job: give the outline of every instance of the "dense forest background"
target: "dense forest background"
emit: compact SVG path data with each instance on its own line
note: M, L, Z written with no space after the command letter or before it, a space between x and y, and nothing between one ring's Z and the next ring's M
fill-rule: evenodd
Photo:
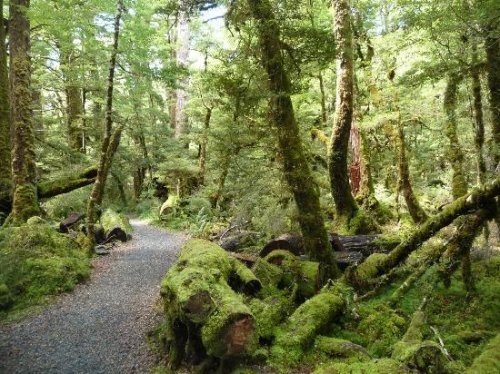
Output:
M496 0L358 0L256 1L77 0L0 0L3 24L0 28L0 223L4 223L0 239L15 235L7 231L35 217L57 223L75 212L86 214L85 237L77 239L85 248L93 248L101 213L108 208L206 239L219 240L237 234L235 240L250 255L256 255L264 243L285 233L302 234L304 253L321 264L325 279L339 275L327 233L341 235L384 234L385 243L398 252L345 275L348 283L366 291L367 278L383 275L404 261L414 249L462 214L441 238L440 249L418 264L414 282L438 261L445 286L459 269L467 296L476 288L470 248L480 248L478 257L489 257L498 250L497 204L500 151L500 7ZM12 303L6 275L0 284L5 306ZM474 350L457 368L468 366L478 351ZM88 270L76 269L75 279L83 278Z

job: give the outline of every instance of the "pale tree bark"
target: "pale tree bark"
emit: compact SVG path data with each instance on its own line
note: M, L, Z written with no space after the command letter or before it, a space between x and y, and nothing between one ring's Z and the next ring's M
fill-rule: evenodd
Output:
M256 29L261 51L261 61L268 77L269 88L272 95L270 116L277 138L283 164L283 168L286 180L295 200L298 210L299 222L304 239L305 249L312 259L320 262L325 271L325 280L338 274L338 270L321 214L318 192L313 180L301 142L298 125L295 118L292 102L290 97L291 83L285 69L281 48L280 31L271 6L268 0L247 0L250 11L257 23Z
M188 118L185 109L188 97L187 91L187 87L189 84L189 76L184 76L177 81L178 87L176 90L175 95L174 127L174 137L178 139L189 131L188 124ZM186 11L182 9L182 3L178 14L177 25L176 40L177 44L176 57L177 66L184 69L188 68L189 47L190 31L188 15Z
M12 209L10 217L10 224L21 224L31 217L40 214L40 209L37 196L35 154L34 149L33 120L31 84L30 37L30 23L26 13L30 5L30 0L11 0L10 5L10 101L12 132L12 161L13 199Z
M334 15L334 32L337 45L337 73L336 106L332 137L329 152L329 173L332 193L336 208L337 218L341 224L348 224L350 220L357 212L358 208L351 191L347 167L347 157L350 132L353 118L354 104L354 66L351 21L349 3L345 0L334 0L332 3Z
M124 10L123 0L118 0L116 18L115 16L113 43L109 68L106 108L106 117L100 157L96 179L87 206L87 214L88 234L90 239L93 240L94 226L97 219L97 210L102 203L105 186L114 154L119 144L121 134L123 127L119 127L113 134L113 100L115 71L117 59L120 33L120 23Z
M464 155L458 138L457 128L458 124L456 111L457 101L458 85L460 81L460 77L456 74L453 73L449 75L444 95L444 101L443 106L447 118L445 126L445 133L449 140L448 159L451 165L453 174L452 177L452 193L453 199L459 198L467 193L467 184L463 168Z
M6 36L5 28L3 22L3 0L0 0L0 194L5 193L9 193L10 195L12 185L11 182L11 152L10 135L9 102L9 83L8 72L7 55L5 42ZM7 207L5 207L0 204L0 212L7 212Z

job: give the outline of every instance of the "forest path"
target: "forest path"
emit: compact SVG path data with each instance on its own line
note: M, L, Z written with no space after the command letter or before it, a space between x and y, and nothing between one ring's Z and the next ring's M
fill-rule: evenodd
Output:
M171 234L137 220L131 220L134 231L132 240L115 248L108 256L97 258L93 263L94 267L91 278L87 283L77 286L73 293L61 296L56 303L40 313L15 324L0 327L0 373L147 373L155 360L147 345L146 334L154 328L161 318L152 307L159 297L159 287L162 278L175 259L182 243L186 238L180 235Z

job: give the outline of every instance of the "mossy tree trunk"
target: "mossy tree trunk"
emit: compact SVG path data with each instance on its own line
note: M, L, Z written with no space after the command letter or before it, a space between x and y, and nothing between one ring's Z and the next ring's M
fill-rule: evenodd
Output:
M3 0L0 0L0 85L0 194L6 193L10 194L12 185L11 182L11 156L9 106L9 94L8 90L9 84L6 46L5 41L6 35L5 28L3 24ZM7 208L0 204L0 212L8 213Z
M477 163L477 179L479 184L485 183L486 165L483 153L484 149L485 131L483 113L481 84L479 63L478 58L477 44L473 40L472 49L472 62L471 75L473 95L474 121L474 141L477 153L476 157Z
M351 23L350 8L347 0L334 0L332 4L334 13L334 32L337 45L337 77L335 118L329 152L329 171L332 194L334 199L338 221L347 225L358 209L357 205L352 194L348 175L347 158L349 138L353 118L354 104L354 66Z
M120 31L120 23L124 10L123 0L118 0L117 7L117 12L114 23L114 30L113 43L110 62L108 80L106 107L106 115L104 131L101 147L101 151L97 174L90 196L87 207L87 221L88 227L87 231L90 238L93 239L94 225L97 219L97 208L101 205L103 198L105 186L113 156L118 146L121 135L122 127L118 128L113 135L112 133L113 121L113 104L114 82L115 72L118 50Z
M493 156L495 163L494 167L496 167L500 161L500 38L498 38L499 26L498 20L492 19L491 24L484 26L486 58L487 57L486 69L488 74L489 100L492 117Z
M32 101L31 84L30 39L30 24L27 14L30 4L30 0L11 0L10 5L10 101L12 132L12 168L13 192L13 201L10 222L14 224L22 223L31 217L40 214L40 209L38 201L36 183L36 171L34 145Z
M77 68L75 64L77 57L71 40L61 44L59 50L60 50L61 66L64 76L66 99L67 133L68 144L70 148L76 151L84 153L85 152L83 139L84 133L82 126L83 126L83 120L82 118L84 113L82 89L78 85L76 77L75 78Z
M202 138L200 143L199 158L199 185L205 185L206 166L207 156L208 134L213 108L211 107L206 107L206 110L204 124L204 133L202 134Z
M285 69L281 48L280 32L277 21L274 17L273 10L268 0L249 0L247 3L253 16L257 22L257 33L260 44L262 64L267 73L270 91L272 95L271 102L271 118L278 140L279 149L282 157L285 176L289 187L295 199L299 215L299 222L304 239L305 249L312 259L321 263L325 268L326 278L338 275L338 270L321 214L319 195L303 150L299 133L299 128L295 118L292 102L290 97L291 83Z
M424 222L428 217L424 210L421 207L413 191L411 183L408 161L406 155L406 146L403 123L398 118L398 127L397 131L398 135L398 168L399 174L398 187L398 191L402 192L409 212L413 221L417 224Z
M457 128L458 124L456 111L458 87L460 80L460 75L453 73L449 75L444 95L444 101L443 106L447 119L445 127L445 133L449 140L448 158L452 168L453 173L452 178L452 195L455 200L467 193L467 183L463 168L464 155L458 138Z

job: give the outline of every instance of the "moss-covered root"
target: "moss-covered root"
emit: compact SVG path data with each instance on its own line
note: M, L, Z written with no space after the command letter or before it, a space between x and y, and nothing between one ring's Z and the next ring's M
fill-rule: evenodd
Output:
M470 368L467 369L466 374L475 374L492 373L496 373L500 372L500 334L497 334L488 344L485 349L474 361Z
M254 317L249 307L245 305L241 296L236 293L234 289L252 293L258 291L261 287L260 283L250 270L245 268L220 247L213 243L203 240L190 240L185 244L175 265L170 269L162 283L161 291L164 301L165 311L168 319L172 321L172 326L180 326L177 330L185 332L188 336L186 344L190 343L185 350L179 349L178 345L183 333L173 334L171 347L175 348L176 361L182 360L184 353L190 354L189 347L202 347L209 356L222 358L243 355L250 352L254 349L255 327ZM200 352L190 352L197 356Z
M123 242L127 241L131 236L133 230L130 224L128 217L123 214L117 213L109 209L108 209L101 215L101 223L105 231L106 235L106 240L118 239Z
M317 334L343 312L345 307L345 297L343 293L343 289L338 285L327 285L322 289L320 293L300 305L279 330L276 338L276 342L272 349L271 354L272 361L277 365L284 364L290 366L298 363L303 350L312 344Z
M348 281L357 288L366 288L374 278L386 273L390 270L404 261L417 248L440 230L450 224L458 217L465 214L482 209L487 209L492 207L492 199L500 194L500 177L491 183L475 190L468 194L456 200L440 213L430 218L418 228L405 240L383 258L377 256L375 263L369 258L357 267L350 270L347 277Z
M445 368L447 359L445 354L439 344L431 341L423 341L424 335L423 331L426 325L425 320L425 314L419 309L414 315L407 331L400 342L396 343L393 351L392 358L405 364L410 368L415 369L422 373L442 373L446 372Z

